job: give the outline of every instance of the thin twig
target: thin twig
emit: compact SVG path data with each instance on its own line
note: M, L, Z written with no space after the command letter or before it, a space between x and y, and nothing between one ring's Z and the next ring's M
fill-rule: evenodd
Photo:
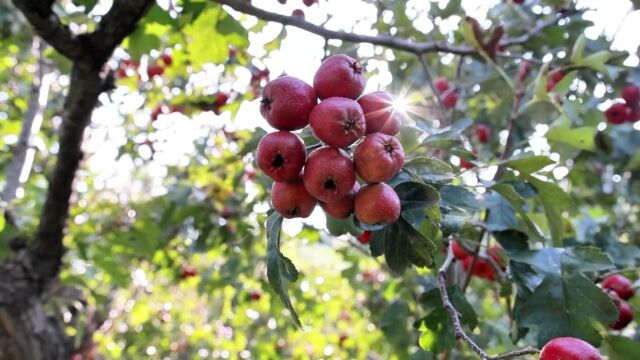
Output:
M451 242L448 247L447 252L447 256L438 271L437 282L444 308L447 310L452 320L456 339L461 339L469 345L472 350L484 360L505 360L520 356L539 353L539 350L533 347L529 346L525 348L493 356L489 355L468 336L461 325L460 319L461 315L453 305L450 300L446 287L446 274L454 259L454 256Z
M439 105L442 115L445 118L440 121L445 125L450 123L447 112L446 106L445 106L438 90L435 85L429 66L424 57L424 55L418 55L418 58L422 66L424 72L428 83Z

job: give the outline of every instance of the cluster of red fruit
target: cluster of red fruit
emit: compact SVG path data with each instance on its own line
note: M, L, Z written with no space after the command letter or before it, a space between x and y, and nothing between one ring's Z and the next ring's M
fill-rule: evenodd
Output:
M472 275L491 281L496 280L497 276L494 266L488 259L480 257L477 258L474 265L473 262L475 257L470 253L461 245L457 241L453 241L452 246L452 250L455 258L461 261L465 272L468 272L473 263L473 269L471 271ZM498 245L494 245L487 250L487 253L495 263L496 265L500 266L503 271L506 270L505 262L503 254L503 249Z
M154 62L150 62L147 66L146 71L148 78L151 79L157 76L161 76L164 72L165 68L169 66L174 62L170 54L166 53L162 53ZM141 64L137 61L133 61L129 59L123 59L119 65L119 67L116 72L116 76L119 78L126 78L135 75L138 71Z
M611 105L605 112L605 116L608 122L612 124L621 124L627 122L633 123L634 122L640 120L640 88L634 84L630 84L623 89L621 96L624 102L617 102Z
M455 108L456 104L458 100L458 94L456 88L450 88L450 85L448 79L442 77L435 80L434 85L436 89L440 94L442 102L446 109L450 109Z
M618 317L616 322L608 326L615 330L620 330L626 327L634 318L633 312L631 306L626 301L635 295L635 293L631 280L624 276L619 274L613 274L604 279L602 283L602 288L606 290L616 305L618 310Z
M364 224L393 224L400 216L400 201L394 189L386 184L401 168L404 162L404 152L401 144L394 136L400 131L401 115L393 109L393 98L388 92L378 91L360 97L365 87L366 81L362 67L357 60L345 55L334 55L324 61L315 74L313 87L294 77L286 76L273 80L265 86L260 112L270 125L280 131L267 134L259 143L256 156L257 165L274 181L271 193L273 207L285 218L308 217L318 202L328 215L337 219L345 219L355 212L356 219ZM307 155L304 143L298 136L290 131L302 129L309 124L313 134L324 145ZM356 180L356 174L367 184L361 187Z
M304 14L303 10L299 9L295 9L292 13L292 17L293 16L304 18ZM302 0L303 4L308 7L312 6L318 0ZM284 5L285 4L287 3L287 0L278 0L279 3Z

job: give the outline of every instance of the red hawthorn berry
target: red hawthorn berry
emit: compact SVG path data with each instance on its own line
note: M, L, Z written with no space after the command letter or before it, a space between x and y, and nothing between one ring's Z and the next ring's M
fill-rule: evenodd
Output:
M469 161L464 159L460 159L460 167L464 169L470 169L475 167L475 165Z
M161 76L164 72L164 68L158 64L150 64L147 68L147 74L149 79L151 79L155 77L156 76Z
M547 92L549 92L553 90L560 81L564 78L565 74L564 72L560 70L556 70L556 71L551 72L548 77L547 86Z
M519 4L523 4L526 0L513 0L514 3Z
M364 232L360 234L357 238L357 239L361 244L365 245L369 243L372 235L372 232L370 231L364 231Z
M485 144L489 142L490 140L490 128L488 125L484 124L478 124L475 128L474 132L479 142Z
M451 89L443 93L442 101L445 108L450 109L455 108L456 104L458 100L458 95L455 89Z
M287 0L279 0L277 1L281 4L286 4Z
M636 106L630 108L629 114L627 118L627 122L633 123L639 120L640 120L640 106Z
M187 265L181 269L180 276L181 279L185 279L196 276L198 273L197 269L194 268L194 267Z
M563 359L568 360L602 360L602 358L598 351L590 344L580 339L569 337L562 337L558 338L555 338L551 340L543 347L538 360L559 360Z
M347 335L343 333L344 334L340 334L339 339L339 346L341 346L342 348L344 341L345 341L349 338L348 337Z
M251 300L256 301L260 300L262 295L261 296L261 292L260 292L256 290L250 292L249 296Z
M163 63L168 66L170 66L172 63L173 62L172 57L171 55L167 53L164 53L160 55L160 58Z
M493 267L488 260L482 258L478 258L471 272L472 275L491 281L493 281L496 279L496 275L495 271ZM473 260L473 256L468 256L462 260L464 270L468 272Z
M612 124L621 124L625 122L628 118L631 110L626 104L622 103L615 103L609 107L605 112L605 116L608 122Z
M434 85L438 92L442 93L448 90L449 88L449 83L447 78L442 77L435 79Z
M640 88L633 84L631 84L626 86L623 90L621 94L622 97L625 101L628 106L632 107L636 107L640 101Z
M292 16L301 18L302 19L306 18L305 17L304 11L300 9L296 9L292 11Z
M227 104L229 98L229 94L224 92L218 92L215 96L215 105L218 107L220 107Z
M633 311L630 305L626 302L622 300L614 300L617 306L618 316L616 322L609 325L610 328L616 330L620 330L624 328L633 320L634 316Z
M228 50L228 56L229 58L233 58L237 56L237 49L233 47L230 47Z
M632 283L630 279L620 274L614 274L605 278L602 283L602 286L604 289L611 290L617 294L621 298L627 300L631 298L635 293Z
M469 257L469 254L457 241L453 240L451 245L453 254L454 254L455 258L459 260L463 260L468 257Z

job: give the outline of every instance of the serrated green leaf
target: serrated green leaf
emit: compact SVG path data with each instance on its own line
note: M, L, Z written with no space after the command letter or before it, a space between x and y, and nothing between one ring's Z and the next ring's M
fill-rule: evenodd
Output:
M455 176L452 166L438 159L434 158L419 157L421 158L416 158L409 161L404 164L403 169L423 181L430 182L444 182L453 179Z
M609 270L615 268L612 259L605 253L597 247L583 246L575 247L566 248L563 254L561 262L562 270L565 272L579 271L586 272L591 272Z
M522 156L505 161L503 164L504 165L515 170L526 173L532 173L540 170L545 167L556 163L548 157L543 155L525 155L527 156Z
M597 129L590 127L571 128L565 127L559 127L557 128L550 128L545 135L548 141L552 142L566 144L579 149L591 151L595 151L595 144L594 139Z
M438 191L432 186L425 184L413 182L404 182L394 187L394 188L400 200L403 211L415 209L423 209L437 204L440 199Z

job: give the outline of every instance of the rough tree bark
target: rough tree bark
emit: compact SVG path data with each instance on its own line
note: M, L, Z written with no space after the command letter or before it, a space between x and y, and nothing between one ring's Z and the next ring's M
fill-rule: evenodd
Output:
M49 178L49 185L37 232L28 246L15 251L8 259L0 264L0 360L18 359L41 360L70 359L72 347L58 318L46 311L47 290L56 282L64 253L63 240L68 213L73 181L83 155L81 149L82 137L101 92L106 88L104 79L100 76L102 68L114 50L126 36L134 31L137 23L153 4L154 0L115 0L109 12L103 17L94 32L75 36L67 26L62 24L52 10L53 0L14 0L14 4L23 14L37 34L72 62L71 85L65 101L63 120L59 135L59 150L56 164Z

